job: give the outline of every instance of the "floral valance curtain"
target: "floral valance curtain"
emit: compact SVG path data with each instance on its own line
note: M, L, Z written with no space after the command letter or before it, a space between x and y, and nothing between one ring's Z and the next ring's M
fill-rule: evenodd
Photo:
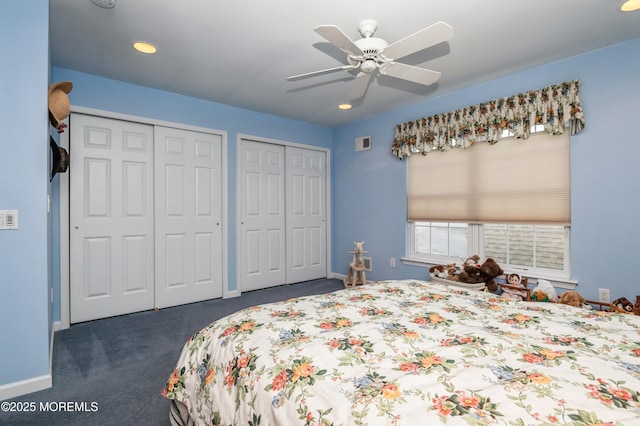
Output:
M477 142L483 141L493 144L500 140L505 130L509 130L516 138L528 138L532 125L542 125L549 134L562 134L566 126L572 135L580 132L585 125L579 95L579 80L569 82L565 82L539 89L466 107L458 110L427 117L397 125L392 151L395 156L402 159L414 153L426 154L432 150L444 151L454 147L466 148Z

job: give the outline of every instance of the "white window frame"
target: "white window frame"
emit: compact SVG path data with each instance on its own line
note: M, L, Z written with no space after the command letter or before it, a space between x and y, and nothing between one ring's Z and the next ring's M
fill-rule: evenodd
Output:
M570 279L571 274L570 255L570 226L564 226L564 270L555 270L543 268L533 268L520 265L501 264L502 269L507 273L515 273L532 278L536 278L550 280L561 283L572 284L566 288L574 288L575 282ZM415 222L408 222L408 245L407 250L408 256L402 259L405 264L427 267L430 265L455 263L459 265L463 263L465 259L458 257L443 256L417 253L415 249L416 240L415 233ZM469 227L467 257L476 254L482 259L486 259L483 252L484 245L482 224L471 224L470 222Z

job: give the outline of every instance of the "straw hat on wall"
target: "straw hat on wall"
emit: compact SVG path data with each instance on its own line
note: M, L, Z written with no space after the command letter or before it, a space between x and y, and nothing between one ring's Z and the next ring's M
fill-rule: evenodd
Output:
M49 116L51 125L57 129L61 134L66 126L62 121L69 116L70 110L70 104L68 94L73 89L73 83L64 81L66 82L60 82L50 85L48 92L48 98Z

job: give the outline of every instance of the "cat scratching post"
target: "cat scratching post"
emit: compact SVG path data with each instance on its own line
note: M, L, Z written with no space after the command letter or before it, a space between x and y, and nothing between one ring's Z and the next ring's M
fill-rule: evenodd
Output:
M344 284L347 288L351 287L355 287L358 285L363 285L367 283L364 263L362 255L367 252L363 250L364 241L360 242L354 242L355 246L355 250L348 253L355 255L353 257L353 261L350 263L349 268L348 276L344 280Z
M352 264L350 264L349 273L344 283L346 287L356 287L356 285L366 284L366 277L365 268L363 265L359 266L355 266Z

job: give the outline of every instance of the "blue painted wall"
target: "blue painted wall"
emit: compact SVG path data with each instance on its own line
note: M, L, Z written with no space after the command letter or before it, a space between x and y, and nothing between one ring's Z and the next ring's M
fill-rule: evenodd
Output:
M49 50L48 41L49 15L48 0L34 0L27 2L16 0L0 1L0 90L0 126L2 130L0 141L0 209L15 209L19 211L19 230L0 230L0 386L49 374L49 349L51 322L49 295L50 276L49 229L50 220L47 210L49 156L47 97L49 70Z
M334 129L333 196L333 267L335 272L346 273L354 240L366 240L365 247L373 261L373 271L366 276L374 280L397 278L426 278L429 272L423 268L404 265L399 261L396 268L389 268L389 258L399 259L407 254L406 161L400 161L390 153L396 124L564 81L579 79L581 83L580 95L586 119L586 128L571 140L572 215L571 248L572 278L580 283L576 289L587 298L597 300L598 287L610 288L612 299L623 296L635 301L635 296L640 294L640 282L632 277L630 269L635 263L635 249L640 241L640 228L637 223L640 210L640 166L640 142L637 129L640 106L640 38L498 79L437 98ZM373 150L355 153L354 138L370 134L373 142Z

